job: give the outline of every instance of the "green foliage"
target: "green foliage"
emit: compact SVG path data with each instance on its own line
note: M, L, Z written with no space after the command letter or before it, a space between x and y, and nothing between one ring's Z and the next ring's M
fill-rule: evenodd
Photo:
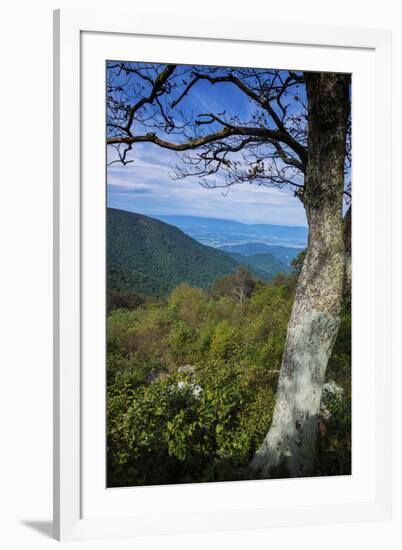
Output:
M351 295L345 297L342 307L341 320L337 339L327 369L327 379L332 379L344 389L345 394L343 400L336 405L333 417L328 425L320 441L320 459L322 471L329 475L349 474L351 470L351 402L352 398L351 392Z
M257 281L245 266L240 265L236 269L235 273L233 274L222 277L215 282L212 288L213 293L218 296L226 296L234 299L238 301L242 304L246 299L250 297L257 285Z
M243 479L247 476L245 468L266 434L271 422L278 376L294 294L295 282L293 275L271 284L258 283L248 272L241 271L217 281L213 293L182 283L173 290L165 301L146 301L132 309L115 309L109 314L107 322L107 402L108 486L121 486ZM329 376L344 388L346 396L320 443L321 470L325 473L346 473L350 464L350 302L346 301L343 308L340 332L329 366ZM228 289L239 282L242 277L247 290L242 301Z
M107 293L107 299L108 313L113 310L122 308L131 309L135 308L141 305L150 300L150 298L143 295L141 295L131 292L119 292L109 289Z
M185 281L197 287L206 288L218 277L234 271L238 263L224 252L200 244L175 227L149 217L129 212L108 208L107 213L108 234L107 247L108 288L118 293L132 293L160 297L164 297L179 284Z
M298 274L299 274L303 265L306 256L307 250L308 249L305 249L297 255L291 262L291 265Z
M269 425L274 404L274 394L272 390L255 392L253 381L243 376L242 369L223 361L213 360L205 364L200 364L190 373L179 372L161 373L150 382L137 385L137 379L123 384L115 384L108 390L108 482L110 486L141 484L152 484L233 479L233 472L247 464Z

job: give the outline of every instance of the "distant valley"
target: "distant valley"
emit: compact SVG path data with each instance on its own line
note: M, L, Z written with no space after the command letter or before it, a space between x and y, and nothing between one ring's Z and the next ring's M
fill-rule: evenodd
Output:
M251 258L257 256L268 254L272 255L278 260L286 265L291 265L292 260L298 256L303 249L303 248L288 247L275 245L269 245L259 242L246 242L246 243L234 245L222 245L216 248L232 254L239 254L243 256Z
M288 265L305 247L307 243L307 228L303 227L265 224L246 224L231 220L185 216L154 216L159 219L177 227L197 241L215 248L248 256L256 254L271 254L280 261Z

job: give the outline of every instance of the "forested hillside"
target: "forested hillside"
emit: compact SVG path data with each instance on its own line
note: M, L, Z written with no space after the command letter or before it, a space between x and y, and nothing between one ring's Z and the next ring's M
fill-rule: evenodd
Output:
M228 252L229 255L243 265L249 268L252 273L266 281L271 281L276 274L280 272L285 274L291 272L291 267L281 262L271 254L268 253L256 254L245 256L241 254Z
M153 218L134 213L109 208L107 212L107 229L108 235L107 246L108 288L117 291L128 291L158 297L166 295L181 282L186 281L190 284L203 288L209 287L216 278L234 271L238 263L227 254L198 243L177 228Z
M107 253L108 291L115 294L128 293L156 297L164 297L174 288L182 282L204 289L209 288L217 278L234 272L240 264L247 265L256 276L269 281L277 272L289 272L289 267L269 254L262 254L257 257L246 257L227 253L199 243L175 227L156 219L135 213L108 208L107 213Z

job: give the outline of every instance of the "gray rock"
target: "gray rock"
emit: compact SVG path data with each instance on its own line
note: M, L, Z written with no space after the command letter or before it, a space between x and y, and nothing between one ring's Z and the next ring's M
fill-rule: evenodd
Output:
M191 373L195 371L195 366L188 364L181 366L178 367L177 372L180 373Z

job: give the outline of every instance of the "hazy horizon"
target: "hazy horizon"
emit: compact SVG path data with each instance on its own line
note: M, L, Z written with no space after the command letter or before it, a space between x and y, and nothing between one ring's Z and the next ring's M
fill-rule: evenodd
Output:
M226 218L215 216L209 216L186 214L177 214L157 212L147 212L136 210L129 209L128 207L118 207L108 204L107 207L131 213L138 214L157 219L169 217L184 217L204 219L213 220L234 222L249 226L256 225L279 226L285 227L300 228L304 229L308 227L307 225L298 225L277 223L265 222L247 222L232 218Z

